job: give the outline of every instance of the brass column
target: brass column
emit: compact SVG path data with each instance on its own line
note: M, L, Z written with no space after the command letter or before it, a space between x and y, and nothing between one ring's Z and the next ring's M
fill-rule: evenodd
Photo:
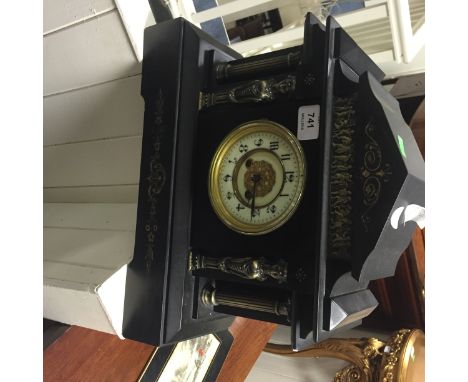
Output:
M210 286L208 286L203 289L201 297L204 304L210 306L216 306L220 305L245 309L268 313L280 316L288 316L289 310L289 302L283 302L277 299L265 297L251 296L242 295L242 294L219 290Z

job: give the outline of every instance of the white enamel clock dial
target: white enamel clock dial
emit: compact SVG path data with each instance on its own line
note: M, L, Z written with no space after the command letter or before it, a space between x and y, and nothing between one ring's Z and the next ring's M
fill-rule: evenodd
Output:
M251 235L268 233L278 228L290 218L296 209L302 196L305 182L305 164L304 155L300 144L291 132L279 124L265 120L259 120L242 125L232 131L223 141L218 148L211 163L209 178L209 191L211 203L219 218L229 227L238 232Z

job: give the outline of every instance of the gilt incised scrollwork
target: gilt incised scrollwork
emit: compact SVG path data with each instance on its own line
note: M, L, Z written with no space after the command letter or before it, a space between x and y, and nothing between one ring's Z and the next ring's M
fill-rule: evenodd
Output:
M382 149L374 136L375 130L375 123L372 118L367 124L364 131L367 140L364 147L364 162L361 171L363 181L362 186L363 198L363 202L365 209L361 216L361 220L366 231L368 231L368 227L371 222L369 215L370 212L379 200L382 188L382 184L389 181L392 174L391 168L389 163L384 163Z
M147 178L148 184L147 192L148 214L145 224L146 241L145 260L146 271L149 272L151 270L154 258L154 249L156 237L156 233L158 229L157 212L157 207L159 199L159 195L166 181L166 172L164 167L160 160L160 155L161 145L166 128L163 118L164 112L164 99L162 91L160 89L156 97L151 132L152 140L152 150L149 162L149 174Z

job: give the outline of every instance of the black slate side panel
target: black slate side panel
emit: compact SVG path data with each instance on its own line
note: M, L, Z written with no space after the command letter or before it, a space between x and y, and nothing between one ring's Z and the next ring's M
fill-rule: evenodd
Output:
M192 190L192 153L196 141L198 96L202 80L203 59L206 50L215 49L223 51L226 60L238 58L238 54L221 45L182 18L158 24L145 30L145 38L141 93L145 100L145 108L134 258L128 267L124 308L123 335L127 338L155 345L165 344L227 328L232 319L220 314L214 314L207 319L201 319L193 322L192 315L194 279L187 267L187 256L189 252Z
M161 321L164 317L165 297L164 291L167 282L165 269L169 254L170 230L172 211L172 198L174 182L173 174L174 168L174 150L176 134L177 105L181 66L180 60L183 23L178 22L164 22L145 30L144 58L143 63L141 93L145 100L145 108L138 205L134 257L128 267L124 311L123 335L128 338L152 344L159 344L162 338Z

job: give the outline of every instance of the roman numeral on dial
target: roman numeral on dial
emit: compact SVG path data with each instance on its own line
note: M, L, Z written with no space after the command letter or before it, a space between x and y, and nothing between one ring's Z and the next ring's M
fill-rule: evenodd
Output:
M279 141L271 141L270 144L270 149L271 151L278 150L279 148Z

